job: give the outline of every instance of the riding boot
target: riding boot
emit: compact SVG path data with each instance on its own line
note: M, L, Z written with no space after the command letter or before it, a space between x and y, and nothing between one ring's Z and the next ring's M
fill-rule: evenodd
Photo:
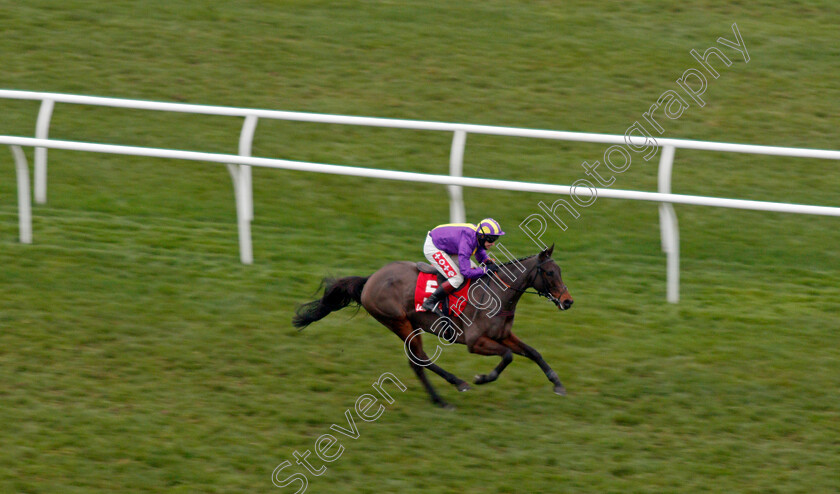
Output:
M443 312L439 303L444 299L444 297L456 290L449 281L445 281L423 302L422 307L425 311L430 311L441 317L445 317Z

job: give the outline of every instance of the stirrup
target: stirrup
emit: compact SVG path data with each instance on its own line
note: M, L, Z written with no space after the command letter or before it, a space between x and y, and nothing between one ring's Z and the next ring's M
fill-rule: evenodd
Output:
M442 301L436 301L429 305L430 298L427 298L421 306L425 311L433 313L441 317L446 317L441 308Z
M443 311L442 308L442 302L438 303L437 302L431 310L427 309L427 310L441 318L445 318L446 316Z

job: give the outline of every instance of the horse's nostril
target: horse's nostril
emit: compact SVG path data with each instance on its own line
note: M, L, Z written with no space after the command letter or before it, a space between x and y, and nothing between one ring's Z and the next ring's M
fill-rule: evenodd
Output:
M569 308L574 304L573 300L567 300L563 302L564 308L568 309Z

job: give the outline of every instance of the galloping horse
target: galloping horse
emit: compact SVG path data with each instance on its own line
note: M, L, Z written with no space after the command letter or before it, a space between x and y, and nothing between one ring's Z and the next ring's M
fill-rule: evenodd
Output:
M430 384L424 372L424 367L430 369L462 392L471 388L468 383L438 366L423 350L420 334L421 329L443 338L449 343L465 344L471 353L501 356L501 362L489 373L476 376L473 383L483 384L495 381L513 358L513 352L535 361L553 384L555 393L565 395L566 391L557 375L537 351L520 340L511 331L517 302L524 293L536 293L549 299L561 310L569 309L574 302L561 277L561 270L551 257L554 245L538 254L506 263L477 279L471 285L468 303L458 318L440 317L433 313L415 310L414 291L421 264L403 261L389 263L368 277L347 277L334 280L324 280L326 284L322 298L305 304L298 308L292 324L301 329L335 311L354 303L360 304L378 321L390 329L405 342L410 365L422 383L434 403L443 407L449 407ZM527 288L533 288L536 292L528 292Z

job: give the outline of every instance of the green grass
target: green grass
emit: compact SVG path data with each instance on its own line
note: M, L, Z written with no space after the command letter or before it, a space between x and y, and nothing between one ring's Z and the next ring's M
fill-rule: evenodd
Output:
M356 419L359 439L340 439L345 450L320 478L309 474L309 492L838 492L840 463L840 352L836 330L840 322L840 230L836 219L680 206L681 304L665 304L665 265L654 204L599 199L563 232L551 225L548 235L576 304L562 315L543 300L523 299L517 314L516 333L546 356L570 391L559 398L534 363L518 357L496 383L461 394L434 376L432 382L457 411L436 410L409 369L399 340L363 313L339 312L299 333L289 324L296 305L311 299L322 275L366 275L392 259L419 259L426 229L448 219L444 187L255 169L254 266L239 265L233 195L228 172L218 165L50 150L49 203L34 207L34 244L17 244L16 188L10 153L0 162L0 492L294 492L271 485L272 470L327 432L383 372L392 372L408 387L375 423ZM703 109L693 104L679 120L666 121L664 137L837 149L837 4L609 2L588 6L541 2L177 2L0 1L0 87L194 103L623 134L686 69L697 66L688 50L706 50L736 22L751 55L710 80ZM253 155L435 173L447 171L450 134L260 121ZM836 162L677 150L673 190L681 193L836 206ZM58 105L49 131L53 138L235 153L241 119ZM584 176L580 162L600 160L605 146L469 135L464 175L566 184ZM469 220L493 215L509 232L504 244L519 256L537 250L516 226L551 196L465 189ZM35 102L0 100L2 134L33 136L38 107ZM440 365L465 379L498 363L451 346L441 356ZM656 162L636 158L613 188L656 190Z

